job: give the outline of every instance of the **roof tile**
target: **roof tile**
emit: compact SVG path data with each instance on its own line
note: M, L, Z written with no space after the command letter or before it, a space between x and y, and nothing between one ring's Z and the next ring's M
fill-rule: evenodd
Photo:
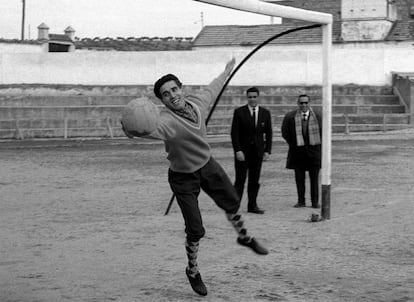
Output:
M205 26L195 39L193 45L194 47L207 46L240 46L257 45L277 34L302 26L310 25L310 23L304 22L297 23L288 25L282 24L257 25L251 26L226 25L216 26ZM269 44L308 43L320 43L322 40L322 33L321 28L313 28L299 31L286 35L280 37ZM333 42L340 42L340 22L334 22L333 27Z
M193 45L195 47L222 46L244 46L257 45L276 34L298 27L308 25L311 23L298 20L288 19L283 19L283 24L275 24L244 26L232 25L210 26L205 26L195 39ZM332 36L333 42L342 42L341 35L341 0L286 0L279 3L282 5L322 12L332 14L334 20L333 25ZM390 41L414 40L414 21L410 16L408 12L408 0L395 1L399 14L400 19L395 22L393 27L388 36L385 40ZM300 31L280 37L269 44L310 43L320 43L322 38L320 27Z

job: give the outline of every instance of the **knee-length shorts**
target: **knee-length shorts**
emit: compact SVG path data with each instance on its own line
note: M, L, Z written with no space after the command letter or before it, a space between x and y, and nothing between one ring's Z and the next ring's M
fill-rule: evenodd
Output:
M227 213L235 213L239 210L240 202L237 193L226 173L212 156L207 164L198 170L192 173L182 173L173 171L169 168L168 175L168 180L171 188L176 197L184 219L185 225L185 230L188 240L197 241L202 238L205 234L198 202L198 197L201 189L209 196L213 199L216 204Z

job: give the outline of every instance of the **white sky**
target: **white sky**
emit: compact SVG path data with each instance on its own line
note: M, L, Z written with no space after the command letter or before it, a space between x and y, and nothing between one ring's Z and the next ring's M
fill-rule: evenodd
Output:
M91 38L96 37L140 37L144 36L155 37L164 37L168 36L179 37L195 37L201 29L201 12L203 12L204 25L243 24L270 24L270 17L228 9L190 0L26 0L25 38L37 39L37 26L44 22L50 27L49 32L55 34L63 34L64 29L69 25L76 30L75 36L82 38L87 37ZM22 13L22 0L0 0L0 38L13 39L20 39L21 35Z

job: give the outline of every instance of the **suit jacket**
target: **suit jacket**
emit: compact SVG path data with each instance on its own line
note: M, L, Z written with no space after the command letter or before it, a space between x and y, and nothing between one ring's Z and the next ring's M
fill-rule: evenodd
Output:
M295 117L297 109L286 114L283 120L282 125L282 136L289 145L288 155L287 157L286 168L290 169L303 168L307 169L312 168L321 168L321 145L313 145L297 146L295 124ZM322 136L322 121L320 113L314 110L319 126L320 136Z
M247 156L251 145L254 144L256 148L259 157L263 157L264 152L271 153L272 143L272 125L270 111L264 108L259 106L256 128L254 126L253 119L247 105L235 109L231 129L231 138L234 152L241 151Z

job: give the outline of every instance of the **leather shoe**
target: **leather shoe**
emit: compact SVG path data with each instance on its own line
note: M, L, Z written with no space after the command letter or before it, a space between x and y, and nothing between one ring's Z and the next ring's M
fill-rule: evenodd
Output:
M250 248L256 253L262 255L266 255L268 254L268 250L252 237L248 237L243 239L239 237L238 237L237 241L240 245L245 246Z
M320 205L318 204L314 205L312 205L312 209L313 208L319 209L320 207Z
M294 205L295 208L299 208L307 206L303 203L298 203Z
M264 214L265 211L259 208L260 207L256 207L252 209L248 209L248 212L251 213L260 214Z
M200 273L197 273L193 278L190 274L188 268L186 268L186 274L192 288L196 293L200 295L205 296L207 295L207 290L201 278L201 277Z

